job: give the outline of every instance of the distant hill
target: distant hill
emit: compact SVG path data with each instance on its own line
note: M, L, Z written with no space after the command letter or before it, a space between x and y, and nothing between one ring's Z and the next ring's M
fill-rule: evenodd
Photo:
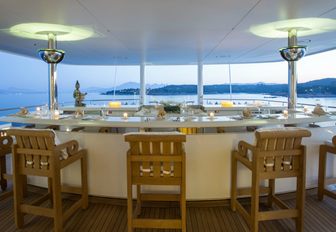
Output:
M304 83L301 83L300 86L304 87L319 86L317 85L322 86L336 86L336 78L322 78L324 79L315 80Z
M298 95L310 97L308 96L336 96L336 78L323 78L325 79L316 80L304 83L298 85L297 89Z
M116 86L115 90L133 89L139 89L140 87L140 83L134 82L127 82L120 85ZM108 88L94 87L91 87L87 88L83 88L82 91L87 92L102 92L100 93L108 92L112 92L114 91L113 87ZM147 84L146 87L151 89L160 88L164 86L163 84Z
M336 96L336 78L325 78L318 80L311 81L304 83L299 83L297 87L297 91L298 95L302 97L325 96ZM288 84L280 84L258 83L253 84L232 84L232 92L237 93L247 93L266 94L282 96L288 96ZM158 88L147 88L147 95L190 95L197 94L197 85L168 85ZM227 84L220 84L216 85L204 85L204 94L220 94L229 93L230 86ZM117 89L116 94L121 95L128 95L139 94L139 88L135 87L131 88L127 88L118 90ZM101 94L112 95L114 90L110 90Z
M126 89L135 88L140 88L140 83L134 82L128 82L124 83L118 86L116 86L116 90Z

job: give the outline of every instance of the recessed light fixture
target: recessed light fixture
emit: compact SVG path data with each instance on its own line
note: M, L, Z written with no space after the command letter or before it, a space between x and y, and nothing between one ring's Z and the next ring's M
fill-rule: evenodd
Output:
M47 35L51 33L57 36L57 41L74 41L86 39L95 35L92 29L86 27L78 26L70 26L57 24L37 23L23 23L10 27L9 32L13 35L25 38L43 40L49 40Z
M328 18L299 18L297 19L293 19L278 21L273 22L254 26L250 27L250 31L254 34L258 36L270 38L288 38L288 31L292 29L296 29L296 30L300 36L305 36L318 34L332 31L336 30L336 20Z

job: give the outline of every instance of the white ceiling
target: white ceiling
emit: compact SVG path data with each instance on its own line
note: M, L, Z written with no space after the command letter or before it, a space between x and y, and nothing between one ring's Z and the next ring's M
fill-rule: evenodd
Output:
M165 0L9 0L0 0L0 50L7 51L37 58L37 49L47 47L47 41L24 39L10 35L7 29L16 24L31 22L38 22L71 25L91 26L99 36L80 41L66 42L58 42L58 48L67 51L63 63L73 64L124 65L134 65L144 62L148 64L196 64L199 60L205 64L228 63L243 63L273 61L281 60L277 49L287 45L287 39L272 39L258 37L249 32L250 26L286 19L310 17L336 18L336 0L330 0ZM308 55L336 48L336 31L323 34L298 38L301 45L308 45Z

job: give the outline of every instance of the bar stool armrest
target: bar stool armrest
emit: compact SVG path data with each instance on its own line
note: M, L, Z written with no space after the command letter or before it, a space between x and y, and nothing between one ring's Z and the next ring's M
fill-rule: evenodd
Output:
M11 136L5 135L7 136L1 136L0 139L0 151L7 151L11 150L11 147L13 143L13 138Z
M78 151L74 153L66 159L64 159L59 161L60 163L61 168L63 168L76 161L83 158L87 155L87 150L85 149L82 149L78 150Z
M77 141L75 140L71 140L66 142L55 146L55 150L58 151L62 152L62 150L66 149L66 151L68 155L72 155L77 152L78 152L79 148L79 145Z
M248 153L248 150L252 151L252 153L255 152L256 147L244 141L240 141L238 145L238 153L242 156L246 157Z

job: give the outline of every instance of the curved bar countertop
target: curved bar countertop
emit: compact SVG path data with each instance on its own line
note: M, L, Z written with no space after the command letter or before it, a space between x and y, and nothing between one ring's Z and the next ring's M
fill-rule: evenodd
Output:
M230 198L231 168L231 150L236 149L239 141L244 140L250 143L254 143L254 132L203 133L187 135L186 149L187 195L187 200L210 200ZM110 133L76 132L55 131L61 143L73 139L79 140L80 146L88 150L88 164L89 194L99 196L126 198L127 189L126 166L126 155L129 145L125 142L122 134ZM280 116L276 119L253 119L235 120L227 116L221 116L210 119L206 117L197 117L192 121L177 122L169 120L160 120L146 121L141 117L131 117L126 120L119 117L109 117L105 119L76 119L72 118L58 119L33 117L33 115L24 116L15 116L1 117L0 121L24 123L88 126L135 127L145 128L166 127L222 127L271 125L276 126L288 124L336 121L336 117L332 115L319 116L299 114L290 114L288 118ZM309 128L313 136L303 139L303 144L307 146L307 167L306 180L307 188L316 187L317 183L319 145L332 138L336 133L335 125L327 127ZM61 172L65 184L78 184L80 180L79 164L73 164L70 168ZM276 192L286 192L295 190L295 179L286 179L277 181ZM238 165L238 183L240 187L250 186L250 172ZM47 186L47 181L39 178L29 178L29 183L41 186ZM327 165L335 165L336 160L330 158ZM333 176L334 172L328 171L327 176Z
M73 115L47 116L42 116L32 113L34 114L22 115L13 115L2 117L0 117L0 122L21 123L45 125L75 126L94 127L112 127L135 128L175 128L196 127L200 128L215 127L231 127L254 126L279 125L292 124L307 124L312 123L336 121L336 115L326 115L318 116L313 114L295 113L289 113L288 117L286 117L282 114L268 114L256 116L248 119L243 118L240 116L216 116L212 117L206 116L168 116L164 119L157 119L156 117L150 116L146 117L134 116L125 118L116 116L111 116L103 117L96 115L87 115L77 118Z

